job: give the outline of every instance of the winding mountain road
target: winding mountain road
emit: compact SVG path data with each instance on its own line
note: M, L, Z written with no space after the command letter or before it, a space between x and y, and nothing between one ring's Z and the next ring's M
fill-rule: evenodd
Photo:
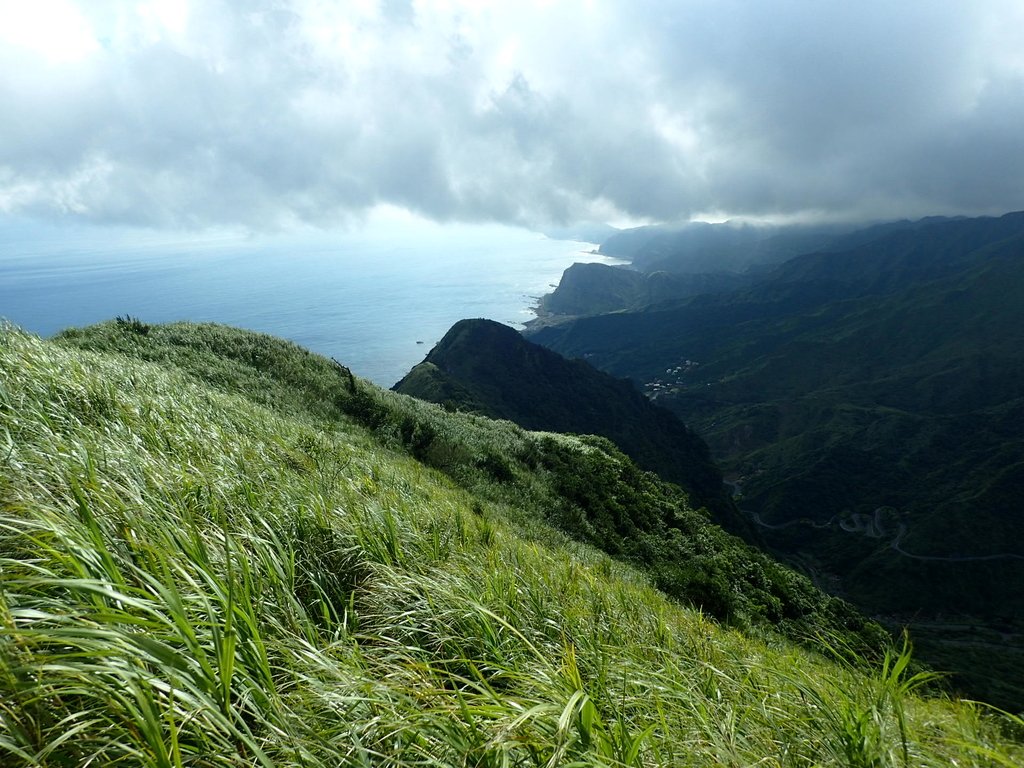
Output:
M759 526L773 531L799 525L803 525L819 529L832 528L837 525L840 530L849 533L858 533L873 538L882 538L887 531L884 522L885 508L877 508L872 516L857 513L848 520L841 520L837 514L822 524L806 519L792 520L776 524L768 523L762 520L759 513L748 510L740 510L750 517ZM906 551L902 546L902 541L908 530L907 525L901 522L889 547L901 556L920 561L949 562L975 562L1008 559L1024 560L1024 555L1012 553L1001 553L986 555L947 556L941 555L921 555Z
M902 548L901 541L907 531L907 526L901 522L896 536L890 544L890 548L905 557L917 560L926 561L953 562L967 562L988 561L1006 559L1015 559L1024 560L1024 556L1012 553L1003 553L987 555L965 556L943 556L921 555L908 552Z

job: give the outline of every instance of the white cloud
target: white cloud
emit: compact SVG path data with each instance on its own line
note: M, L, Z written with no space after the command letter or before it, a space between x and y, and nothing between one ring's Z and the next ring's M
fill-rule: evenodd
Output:
M25 65L31 65L33 55L41 56L45 62L61 63L79 61L98 50L99 45L87 20L70 0L0 0L0 44L23 50L26 54Z
M173 35L183 35L186 31L191 9L188 0L150 0L142 2L137 6L140 17L145 20L151 20L158 27Z
M764 217L902 215L997 212L1024 207L1024 132L1019 131L1024 93L1024 11L1012 0L941 4L915 0L834 5L802 0L781 3L697 0L638 3L576 0L514 3L292 0L165 0L84 2L0 2L0 210L173 227L330 225L390 204L438 220L491 220L535 224L584 218L682 219L701 211Z

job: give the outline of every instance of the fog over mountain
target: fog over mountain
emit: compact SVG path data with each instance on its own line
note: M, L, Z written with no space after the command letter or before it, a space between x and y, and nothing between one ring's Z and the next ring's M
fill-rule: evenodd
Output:
M680 220L705 216L860 219L937 214L993 214L1024 207L1024 7L1015 0L943 3L909 0L899 3L746 2L693 0L637 3L590 0L481 4L474 2L323 2L316 0L155 0L116 2L0 1L0 214L190 229L221 225L272 230L296 224L345 225L386 204L438 221L495 221L539 227L583 221Z

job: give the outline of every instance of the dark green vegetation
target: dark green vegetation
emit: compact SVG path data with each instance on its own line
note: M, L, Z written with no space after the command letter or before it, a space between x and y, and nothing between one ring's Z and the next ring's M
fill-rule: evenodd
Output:
M867 668L792 644L759 626L755 602L771 592L743 587L725 597L746 635L723 627L653 589L659 570L636 569L560 533L549 521L595 540L622 527L623 538L662 527L665 545L691 548L703 576L714 579L709 559L743 554L692 511L678 492L636 469L606 442L528 433L511 424L458 414L369 386L338 365L276 339L214 326L150 326L131 318L44 341L8 328L0 337L0 764L42 766L648 765L1013 766L1024 756L1013 735L1024 723L969 704L920 697L928 677L908 671L906 650L888 651ZM778 595L780 613L818 603L788 626L834 630L856 616L769 561L752 557L729 566L751 569L750 587L776 570L798 604Z
M571 361L526 340L516 330L491 320L460 320L411 372L394 386L395 391L455 409L513 421L526 429L607 437L641 467L685 488L695 506L709 508L715 521L735 531L747 528L727 493L720 474L710 459L706 444L686 428L673 414L650 403L631 382L604 374L581 360Z
M696 429L742 490L741 506L757 516L766 540L870 612L913 620L927 638L926 649L936 663L962 672L958 682L974 694L1024 709L1024 548L1024 213L994 219L936 220L880 226L836 238L831 250L790 259L744 290L578 320L539 330L532 338L568 356L582 356L599 368L643 382L650 394ZM955 627L942 648L943 626Z

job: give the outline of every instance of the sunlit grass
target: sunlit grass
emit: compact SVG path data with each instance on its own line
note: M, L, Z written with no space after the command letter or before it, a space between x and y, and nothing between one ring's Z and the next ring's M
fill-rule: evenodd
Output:
M994 715L974 706L919 697L922 680L908 669L906 649L893 649L872 674L769 636L754 639L664 598L644 574L558 532L509 498L481 497L444 475L350 420L218 391L173 368L79 350L6 330L0 347L0 763L15 765L261 766L416 765L544 766L567 765L1016 765L1024 758ZM523 450L520 432L497 426L500 450Z

